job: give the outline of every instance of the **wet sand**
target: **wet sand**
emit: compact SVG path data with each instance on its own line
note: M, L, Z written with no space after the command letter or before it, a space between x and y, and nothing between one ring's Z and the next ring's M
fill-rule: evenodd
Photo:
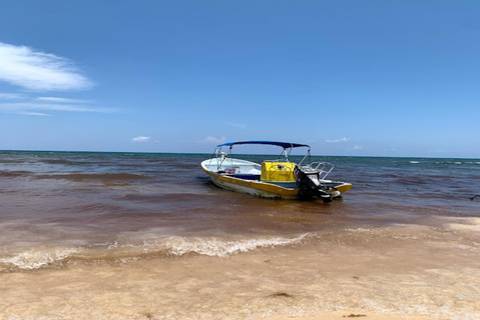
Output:
M435 226L408 225L387 227L346 229L328 233L310 235L300 243L259 249L226 257L213 257L196 254L124 261L75 261L63 267L0 274L0 319L276 319L480 319L480 218L437 218Z

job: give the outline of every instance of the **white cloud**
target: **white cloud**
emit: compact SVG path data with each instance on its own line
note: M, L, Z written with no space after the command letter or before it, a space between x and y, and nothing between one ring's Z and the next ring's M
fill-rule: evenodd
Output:
M23 99L26 97L24 95L15 93L0 93L0 99L8 100L12 100Z
M353 147L353 150L357 150L362 149L362 146L356 145Z
M51 102L55 102L74 103L87 103L90 101L73 99L68 98L54 97L37 97L36 100L43 101Z
M25 103L0 103L0 112L14 113L18 114L31 115L32 112L45 111L57 111L80 112L108 113L112 113L116 109L87 107L79 105L57 104L39 103L35 103L27 102Z
M139 136L134 138L131 140L134 142L145 142L149 141L151 137L143 136Z
M349 141L351 138L342 137L342 138L335 139L331 140L326 140L326 142L331 143L336 143Z
M15 113L19 114L33 116L49 116L49 114L37 112L24 111L20 111Z
M9 83L31 91L59 91L88 89L93 85L91 81L81 74L71 61L65 58L35 50L29 47L12 45L0 42L0 81L4 81ZM0 100L25 100L20 102L15 101L0 103L0 112L27 115L32 115L43 116L48 115L47 111L87 112L104 113L111 113L116 111L115 109L86 106L82 105L91 102L86 100L81 100L59 97L46 96L36 97L23 93L0 93Z
M225 137L217 138L210 136L208 136L200 142L205 143L210 143L219 144L227 142Z
M0 42L0 80L34 91L56 91L77 90L88 89L94 84L87 78L80 74L78 70L69 59L42 52L29 47L12 45Z

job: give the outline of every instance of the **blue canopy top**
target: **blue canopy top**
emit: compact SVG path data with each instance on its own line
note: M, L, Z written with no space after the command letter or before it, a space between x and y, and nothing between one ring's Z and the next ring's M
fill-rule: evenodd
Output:
M286 148L306 147L310 148L310 146L305 144L301 144L285 142L265 141L241 141L239 142L230 142L222 144L217 145L217 147L228 146L238 145L243 144L257 144L272 145L279 146L285 148Z

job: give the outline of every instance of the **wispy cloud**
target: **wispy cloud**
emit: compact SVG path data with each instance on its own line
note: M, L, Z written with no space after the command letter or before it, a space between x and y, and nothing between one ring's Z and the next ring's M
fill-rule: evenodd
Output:
M56 97L38 97L35 99L40 101L55 102L74 103L87 103L90 101L86 100L82 100L66 98Z
M98 108L79 105L58 104L54 103L40 103L26 102L24 103L0 103L0 112L12 113L26 115L39 115L38 112L41 111L56 111L79 112L109 113L115 112L115 109L103 108ZM42 115L47 115L45 114L42 113Z
M352 138L343 137L341 138L330 140L326 140L326 142L331 143L336 143L349 141Z
M146 142L150 140L151 138L152 137L143 136L139 136L131 139L133 140L131 141L136 142Z
M87 89L93 86L92 82L81 73L71 60L51 54L42 52L26 46L17 46L0 42L0 80L20 87L23 92L17 93L0 93L0 100L4 100L0 105L0 112L34 116L46 116L51 111L72 112L112 113L118 111L110 108L102 108L89 105L91 101L52 96L39 96L35 97L31 91L35 92L80 90Z
M0 99L7 100L13 100L24 99L25 97L24 95L15 93L0 93Z
M225 137L218 138L210 136L208 136L200 142L205 143L210 143L219 144L227 142Z
M356 145L351 149L356 150L362 149L362 146Z
M71 60L51 54L42 52L26 46L17 46L0 42L0 80L16 85L28 90L37 91L57 91L80 90L87 89L93 86L92 82L80 73L78 69Z
M49 114L37 112L25 111L17 111L19 112L15 112L15 113L24 115L35 116L49 116Z

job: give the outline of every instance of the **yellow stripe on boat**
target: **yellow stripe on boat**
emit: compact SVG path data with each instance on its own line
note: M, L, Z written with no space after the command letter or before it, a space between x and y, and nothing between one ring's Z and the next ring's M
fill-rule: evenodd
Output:
M343 194L345 192L349 191L351 188L352 184L348 183L344 183L342 184L337 186L336 185L334 190L332 187L331 191L337 190L338 191L342 193Z
M208 170L207 171L204 167L204 171L212 178L212 181L216 184L220 183L222 187L228 188L228 185L223 184L218 182L223 182L229 184L246 188L251 190L244 190L245 193L257 194L257 195L265 197L274 198L292 199L298 196L298 189L285 188L277 185L259 181L239 179L234 177L217 174ZM238 189L234 190L238 192Z

